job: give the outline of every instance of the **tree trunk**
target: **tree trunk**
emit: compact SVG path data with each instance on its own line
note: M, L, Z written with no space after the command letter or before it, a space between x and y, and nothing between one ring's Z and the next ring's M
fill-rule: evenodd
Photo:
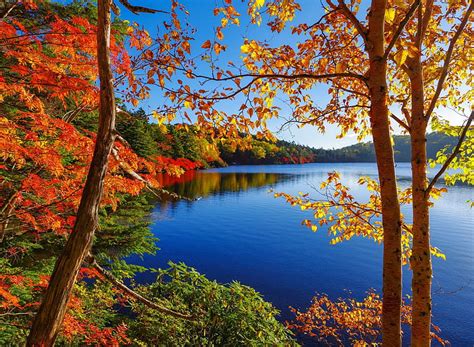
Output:
M432 270L430 248L429 217L429 193L427 193L427 174L426 133L427 123L424 112L424 92L423 71L421 61L421 49L417 55L407 61L408 70L407 70L411 85L411 101L412 105L411 116L411 153L413 208L413 244L410 262L413 273L412 286L413 299L412 304L412 321L411 340L412 346L430 346L431 308L431 286Z
M110 14L111 0L98 0L98 7L97 46L98 52L97 57L98 61L100 86L99 127L92 161L89 170L77 215L76 223L63 251L57 261L46 292L32 326L27 342L27 346L52 346L60 329L67 307L68 302L81 265L91 246L94 234L98 221L98 211L103 189L103 182L106 174L109 156L113 147L115 136L114 132L115 122L115 102L113 88L113 77L110 65L109 51L110 47L110 29L111 19Z
M15 207L18 197L17 191L15 191L6 202L0 214L1 221L0 222L0 243L2 243L4 239L12 213Z
M370 64L368 80L371 100L370 119L379 177L382 211L382 220L384 233L383 246L383 300L382 323L382 335L384 347L401 346L401 321L400 317L401 309L402 278L401 257L401 225L400 206L398 197L394 158L391 140L389 117L387 102L387 93L386 74L387 64L384 58L384 28L386 0L372 0L369 16L368 45L367 49L369 54Z

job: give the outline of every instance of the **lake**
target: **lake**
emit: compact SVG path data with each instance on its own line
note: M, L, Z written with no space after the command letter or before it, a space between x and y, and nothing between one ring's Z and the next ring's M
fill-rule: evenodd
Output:
M292 319L288 306L305 309L316 292L328 294L333 299L347 296L350 290L352 296L361 299L369 289L374 288L380 293L382 274L382 247L372 241L360 238L330 246L327 231L324 227L314 233L300 224L304 218L312 219L311 213L289 205L282 199L275 199L269 189L289 193L310 192L333 170L340 172L344 183L352 187L355 195L363 199L367 193L357 185L358 176L377 176L376 165L371 163L317 164L298 165L238 166L187 173L182 177L166 182L170 189L182 195L200 199L196 201L160 202L153 211L153 232L160 240L158 244L161 250L154 256L146 256L138 263L152 267L166 266L167 261L183 262L209 277L223 283L235 280L254 288L281 310L281 320ZM437 201L431 211L432 243L445 253L447 260L433 259L434 272L433 287L433 320L442 330L441 336L449 340L453 346L472 346L474 342L474 272L473 211L466 201L474 199L474 188L460 185L452 187ZM398 163L397 170L400 188L409 185L410 163ZM409 294L411 275L408 267L404 267L404 294ZM141 276L140 281L148 281L151 274ZM403 212L409 217L411 209L405 208Z

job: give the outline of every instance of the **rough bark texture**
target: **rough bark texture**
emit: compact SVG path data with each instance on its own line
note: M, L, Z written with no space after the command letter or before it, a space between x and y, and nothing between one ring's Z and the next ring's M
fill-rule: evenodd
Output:
M424 91L423 70L421 60L421 46L423 30L422 23L422 12L421 7L419 11L417 42L418 54L414 57L407 60L407 71L411 85L411 155L413 208L413 242L412 255L410 261L413 273L412 284L412 318L411 341L412 346L430 346L431 311L431 286L432 270L430 248L429 205L429 194L427 190L427 170L426 135L427 121L424 111Z
M391 139L388 106L387 108L386 61L384 57L384 28L386 0L372 0L369 16L368 45L367 49L369 54L370 64L368 79L371 101L370 119L379 177L382 209L382 218L384 233L383 245L384 249L383 262L383 301L382 324L383 346L401 346L401 328L400 324L402 281L401 256L401 227L400 206L398 198L393 151Z
M63 251L57 261L47 290L33 324L27 342L27 346L52 346L61 327L69 299L81 265L91 246L94 234L98 221L98 209L103 190L103 182L107 169L108 159L114 144L115 110L115 104L113 88L113 77L110 65L109 51L110 41L110 12L111 0L98 0L98 22L97 37L100 86L99 125L93 157L85 185L80 205L78 210L76 223Z

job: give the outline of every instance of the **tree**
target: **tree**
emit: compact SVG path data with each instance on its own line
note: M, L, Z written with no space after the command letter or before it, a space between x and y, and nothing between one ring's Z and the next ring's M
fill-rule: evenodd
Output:
M398 51L394 56L395 63L404 71L407 77L399 79L407 86L405 90L409 92L411 108L405 119L411 139L411 153L413 208L413 250L410 263L413 274L412 284L413 298L413 322L411 340L412 346L426 346L430 344L431 311L431 287L432 269L430 251L430 227L429 221L430 195L438 179L449 166L452 160L458 156L474 116L473 110L460 133L458 145L444 162L440 160L442 167L430 182L427 176L427 128L433 113L437 107L449 105L461 111L464 103L470 100L456 95L461 84L470 82L470 78L462 78L470 67L462 63L462 50L472 36L472 29L467 27L474 5L471 0L469 7L462 2L448 5L447 11L443 14L443 6L433 1L418 4L417 13L407 27L407 32L398 44ZM460 22L447 30L443 30L444 21L456 20L458 15ZM433 71L431 66L436 63L441 67L439 71ZM444 44L448 45L448 50L444 52ZM400 56L405 56L404 62ZM465 160L468 165L471 160ZM468 148L464 144L464 151Z
M413 307L412 344L416 346L430 345L431 293L431 253L440 254L431 247L429 235L429 219L430 195L437 196L442 190L434 190L434 185L445 170L449 167L452 160L456 159L457 167L461 167L459 156L466 151L471 140L467 140L473 113L458 132L459 142L450 154L437 161L443 166L430 183L427 177L427 161L426 149L428 125L434 109L448 105L460 111L468 101L468 94L459 95L458 89L464 84L469 85L470 79L466 74L469 68L463 61L460 55L467 42L472 30L466 27L472 12L473 4L467 5L462 2L450 5L445 11L442 5L431 2L424 3L415 1L412 5L395 3L390 8L381 3L385 11L388 36L386 49L381 39L376 57L385 67L374 61L374 55L368 50L370 66L366 75L370 81L371 69L382 69L378 76L384 75L384 69L389 68L390 83L388 87L379 84L386 93L379 95L373 93L374 86L368 83L371 112L374 110L374 97L388 98L390 104L400 103L401 112L406 117L403 121L394 115L391 117L408 132L411 138L412 186L410 194L413 211L413 226L405 226L413 238L413 247L410 258L410 264L413 271ZM360 24L342 2L335 6L328 2L333 10L341 10L354 25L360 34L368 32L365 43L371 46L381 30L374 30L371 21L378 8L376 3L372 3L367 30ZM380 162L382 150L376 143L385 142L391 137L386 131L383 136L378 133L377 117L371 116L371 129L374 140L375 152L379 168L380 190L382 197L382 219L387 218L387 209L383 208L384 179L382 175L381 165L394 165ZM387 325L395 324L393 319L386 316L395 312L383 309L384 344L395 342L395 329L390 333ZM387 252L396 250L395 245L399 243L398 235L390 247L386 247L388 228L384 223L383 230L384 245L384 277L393 275L387 266ZM459 19L459 24L444 30L446 24ZM386 302L386 279L384 279L384 305L391 305ZM470 160L465 157L465 164L469 165ZM354 214L349 210L345 210L345 214ZM390 52L394 45L398 50ZM411 109L407 110L407 103L411 104ZM441 68L433 69L438 64ZM447 78L449 82L444 85ZM409 95L408 99L403 95Z
M107 170L108 159L113 147L116 135L114 132L116 111L112 71L110 62L111 0L98 1L98 18L97 35L98 61L100 85L99 125L94 153L79 207L74 228L61 255L57 261L48 288L37 313L29 335L27 345L32 346L49 346L53 345L64 317L72 289L83 261L88 253L92 244L93 235L98 223L98 211L103 189L104 178Z

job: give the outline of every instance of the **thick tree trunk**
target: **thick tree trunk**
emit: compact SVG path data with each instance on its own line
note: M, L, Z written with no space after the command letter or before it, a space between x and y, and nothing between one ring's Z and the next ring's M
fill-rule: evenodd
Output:
M94 153L78 211L76 223L63 251L57 261L46 292L32 326L27 342L27 346L52 346L61 327L69 299L81 265L91 246L95 230L97 226L99 205L103 190L103 182L106 174L109 156L113 147L115 137L114 133L115 121L115 104L113 88L113 77L110 65L109 51L110 45L110 26L111 22L110 13L111 0L98 0L98 23L97 30L98 60L100 83L99 125Z
M411 125L411 154L413 207L413 242L412 255L410 261L413 273L412 284L413 299L412 304L412 327L411 340L412 346L430 346L431 308L431 286L432 270L430 249L429 210L429 195L427 191L427 174L426 133L427 123L424 112L424 100L423 73L420 53L415 57L408 60L408 73L411 84L412 118Z
M400 206L398 197L394 158L391 140L389 117L387 102L386 70L387 66L384 56L384 28L386 1L382 0L373 0L369 16L368 49L370 61L369 77L369 85L371 101L370 119L379 176L384 236L383 245L384 249L383 262L383 301L382 324L383 346L401 346L401 321L400 317L401 309L402 278L401 257L401 225Z

